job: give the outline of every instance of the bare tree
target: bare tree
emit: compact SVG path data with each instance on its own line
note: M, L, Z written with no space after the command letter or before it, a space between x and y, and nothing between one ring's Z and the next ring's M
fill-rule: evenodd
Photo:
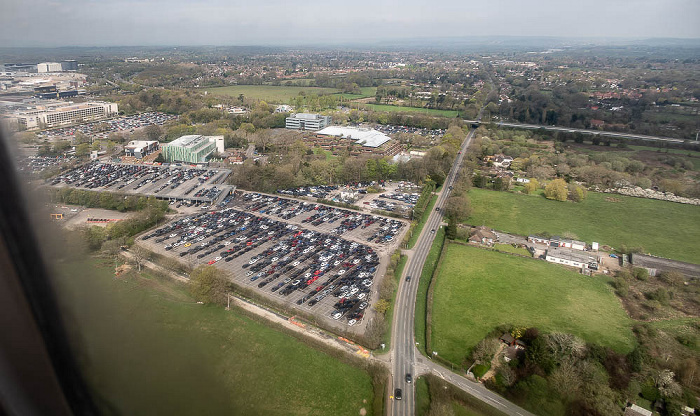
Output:
M138 271L140 272L141 271L141 267L144 261L146 260L150 253L144 248L138 245L136 245L132 247L131 252L133 256L134 260L137 265Z

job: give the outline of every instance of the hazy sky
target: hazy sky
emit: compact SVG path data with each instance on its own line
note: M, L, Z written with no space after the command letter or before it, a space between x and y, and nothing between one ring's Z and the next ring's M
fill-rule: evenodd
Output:
M634 38L661 37L700 38L700 0L387 0L296 0L43 0L1 0L0 5L0 46L180 45L229 45L362 42L395 39L446 36L498 36L630 37Z

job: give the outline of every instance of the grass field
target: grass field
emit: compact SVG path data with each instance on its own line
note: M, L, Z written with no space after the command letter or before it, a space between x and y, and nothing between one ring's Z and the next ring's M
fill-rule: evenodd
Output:
M427 416L429 412L430 404L430 396L429 391L428 384L425 377L420 377L415 380L415 400L416 416Z
M382 104L363 104L368 108L374 111L399 112L423 113L424 114L434 116L440 116L453 118L458 116L458 111L421 108L416 107L398 106Z
M523 258L453 243L449 245L438 274L432 301L432 348L444 358L458 364L462 362L468 350L498 325L507 324L523 327L536 327L545 331L559 331L572 333L588 341L592 341L625 353L633 349L634 341L630 320L604 278L587 277L559 266L537 260Z
M341 96L346 99L350 100L371 97L375 96L377 88L375 87L360 87L361 92L359 94L345 93L338 93L337 95Z
M155 278L130 277L115 279L110 268L91 259L80 263L67 263L61 266L57 281L70 322L77 324L71 330L81 342L78 354L86 370L86 376L99 395L98 403L103 413L131 415L180 414L357 415L363 406L372 415L372 382L368 374L309 347L291 337L237 313L217 306L208 306L196 304L178 284Z
M469 195L473 211L468 223L488 226L498 230L522 235L535 234L545 231L554 234L573 233L579 239L590 243L596 241L617 248L624 244L628 247L643 247L645 251L656 255L700 264L700 233L697 228L700 223L700 207L663 201L589 192L586 200L581 203L551 201L539 195L527 195L476 189L471 189Z
M237 86L206 88L204 90L211 94L218 95L223 95L233 97L237 97L242 93L246 98L263 100L271 102L282 103L288 102L290 98L296 97L302 91L307 94L333 94L339 91L332 88L310 87L284 86L254 85L241 85Z
M521 247L514 247L510 244L495 244L494 247L497 250L504 252L522 255L525 256L532 257L531 253L526 249Z
M408 257L404 255L401 255L398 263L394 271L393 277L396 283L396 289L392 295L390 305L385 315L386 319L386 329L384 334L382 343L385 345L384 349L378 350L377 353L389 353L391 346L391 337L392 329L393 315L397 292L403 270L407 262Z

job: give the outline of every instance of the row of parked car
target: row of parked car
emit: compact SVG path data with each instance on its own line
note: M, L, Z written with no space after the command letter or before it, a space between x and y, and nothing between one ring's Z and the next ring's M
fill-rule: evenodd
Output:
M63 183L76 187L82 187L90 189L99 188L115 187L115 190L121 190L129 185L131 190L137 190L147 185L161 182L159 187L152 192L157 194L165 189L173 190L186 182L196 178L200 185L204 183L211 177L216 174L215 170L196 168L172 166L166 167L154 165L135 165L112 163L106 163L94 161L61 174L52 180L52 185ZM195 186L190 192L199 186Z
M54 137L73 136L76 132L80 132L84 134L96 136L100 138L107 138L110 133L126 131L133 132L135 129L152 125L162 125L171 120L177 119L177 115L171 115L160 112L147 112L143 113L106 120L87 123L76 126L66 127L54 129L38 133L37 136L47 138Z
M445 134L445 129L429 129L413 127L397 125L379 125L374 128L386 134L407 133L419 134L419 135L431 137L440 137Z
M376 224L377 226L366 241L378 243L387 243L392 241L400 232L404 225L402 221L325 205L279 197L254 193L247 193L241 200L240 206L247 211L260 213L288 220L294 219L303 223L308 223L315 226L320 226L327 223L333 227L329 232L340 235L359 229L366 229Z
M384 193L379 195L379 198L388 199L402 202L406 204L414 207L420 197L420 193Z
M30 157L23 158L18 161L18 169L23 172L27 172L31 174L38 174L49 168L71 162L77 159L73 156L66 156L68 157L60 156L28 156Z
M186 217L172 222L142 237L143 241L153 239L156 244L163 244L163 249L181 257L190 256L190 260L208 264L227 263L255 250L256 254L233 268L263 291L264 287L285 297L297 293L301 294L296 301L297 305L307 304L310 308L329 296L339 298L332 306L330 317L339 320L344 317L349 325L353 325L363 318L365 309L369 306L370 291L379 262L379 258L372 248L356 242L351 242L337 236L304 229L300 226L286 223L229 207Z
M320 185L318 186L314 186L302 187L283 189L277 190L277 193L290 196L303 197L311 197L324 199L327 198L330 193L338 189L338 186L328 186Z

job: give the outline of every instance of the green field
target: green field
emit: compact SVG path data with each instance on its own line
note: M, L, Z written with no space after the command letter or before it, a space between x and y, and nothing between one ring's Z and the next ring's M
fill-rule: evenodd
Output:
M385 314L386 320L386 329L384 334L382 343L385 345L383 349L377 351L377 353L386 353L390 351L391 345L391 339L393 316L397 292L403 270L407 262L408 258L406 255L401 255L398 263L394 271L393 277L396 283L396 288L393 292L389 308Z
M572 333L586 340L610 347L621 352L628 352L633 348L634 339L629 318L604 278L587 277L562 267L538 260L523 258L453 243L448 246L437 279L432 301L432 349L438 352L440 356L454 363L461 363L468 351L496 327L502 324L510 324L520 327L535 327L545 331L558 331Z
M494 244L494 248L497 250L504 252L521 255L525 256L532 257L532 255L527 249L520 247L514 247L510 244Z
M241 85L237 86L206 88L204 90L211 94L228 96L236 98L241 94L250 99L255 99L281 103L288 102L290 98L298 96L300 92L304 91L307 95L314 94L333 94L339 91L332 88L310 87L284 86L254 85Z
M436 116L441 116L453 118L459 115L458 111L450 110L429 109L416 107L398 106L382 104L364 104L364 106L372 110L376 111L397 112L401 112L422 113L427 115Z
M700 223L700 207L663 201L589 192L587 199L580 203L552 201L538 195L530 195L475 189L471 189L469 195L473 211L468 223L488 226L498 230L523 235L547 232L560 235L569 232L590 244L593 240L619 249L623 244L629 247L643 247L645 252L664 257L700 264L700 233L697 228Z
M359 94L347 93L338 93L337 95L350 100L372 97L376 95L377 87L361 87L360 90L361 91Z
M254 414L277 415L357 415L363 407L372 415L373 390L371 378L367 373L313 349L291 337L233 311L225 311L223 307L199 305L179 286L169 281L151 277L114 278L112 269L92 259L81 263L65 263L56 278L69 321L77 325L69 331L77 338L80 358L90 384L96 391L98 405L104 414L145 415L167 414L182 415Z

